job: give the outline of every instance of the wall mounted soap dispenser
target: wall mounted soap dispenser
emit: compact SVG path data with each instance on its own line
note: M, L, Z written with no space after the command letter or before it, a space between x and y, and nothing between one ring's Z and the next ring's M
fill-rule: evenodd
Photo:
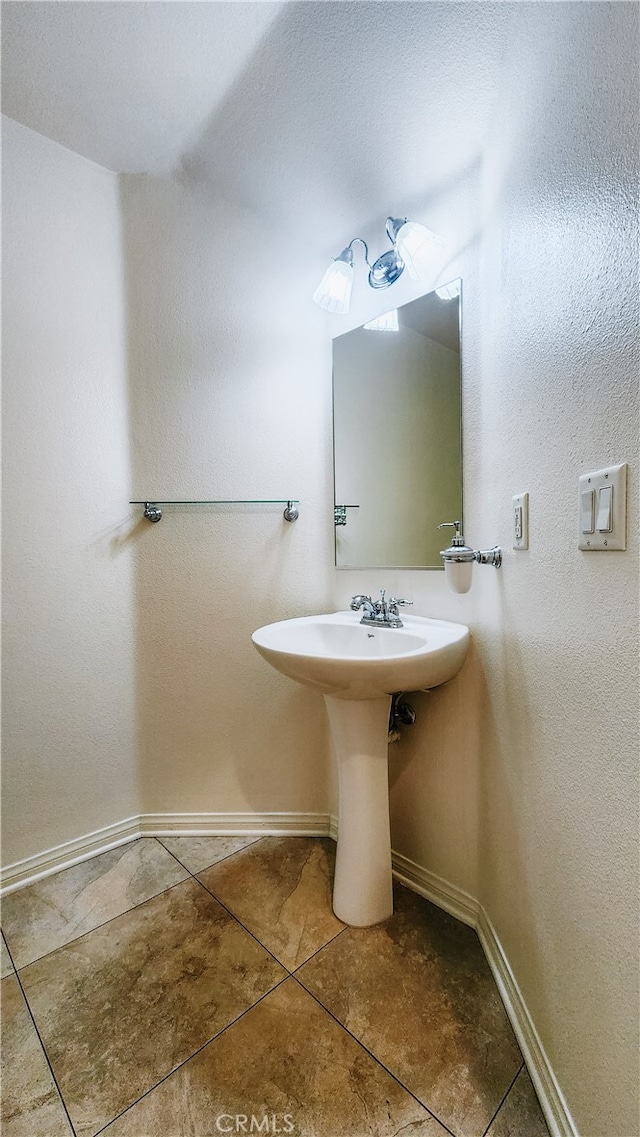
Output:
M439 552L443 559L447 584L452 591L458 593L467 593L472 585L472 573L474 561L480 564L491 564L496 568L500 568L502 561L501 547L496 546L489 550L475 550L466 544L462 534L460 521L441 523L437 528L453 527L455 532L450 546Z

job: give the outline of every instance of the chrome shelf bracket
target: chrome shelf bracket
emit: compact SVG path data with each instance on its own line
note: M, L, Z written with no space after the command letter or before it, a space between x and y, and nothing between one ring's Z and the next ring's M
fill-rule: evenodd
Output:
M144 517L151 522L159 522L162 518L162 511L156 503L150 502L144 502Z
M358 505L339 504L341 505L334 505L334 526L347 526L347 509L359 509Z

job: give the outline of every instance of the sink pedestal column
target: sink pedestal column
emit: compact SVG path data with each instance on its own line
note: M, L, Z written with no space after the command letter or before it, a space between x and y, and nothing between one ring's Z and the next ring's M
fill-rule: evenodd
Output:
M334 912L338 918L352 926L370 926L388 918L393 912L388 776L388 728L391 696L365 700L342 699L326 695L325 700L337 760L339 779L339 826L333 899Z

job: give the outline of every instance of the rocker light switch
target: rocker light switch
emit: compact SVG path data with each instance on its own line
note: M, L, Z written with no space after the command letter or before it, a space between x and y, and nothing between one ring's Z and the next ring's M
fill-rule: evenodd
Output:
M597 523L597 528L599 532L611 533L613 527L612 522L613 492L613 486L606 486L599 489L599 501Z
M580 476L579 481L579 527L578 546L584 551L613 551L626 549L626 494L627 464L623 463Z
M594 489L589 489L581 492L580 496L581 518L581 533L590 534L594 532Z

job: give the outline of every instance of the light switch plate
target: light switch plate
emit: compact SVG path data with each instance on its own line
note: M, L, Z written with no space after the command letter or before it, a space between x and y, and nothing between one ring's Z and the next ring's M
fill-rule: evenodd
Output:
M526 550L529 546L529 494L526 492L515 496L512 498L512 525L513 541L512 546L514 550Z
M584 551L613 551L626 549L626 496L627 464L623 463L580 476L578 498L579 531L578 548ZM598 522L604 498L612 488L610 530L598 530ZM583 506L585 500L582 496L590 491L594 493L594 509L591 523L593 527L593 532L586 532L583 527L583 519L585 512ZM601 490L605 491L605 495L600 495Z

